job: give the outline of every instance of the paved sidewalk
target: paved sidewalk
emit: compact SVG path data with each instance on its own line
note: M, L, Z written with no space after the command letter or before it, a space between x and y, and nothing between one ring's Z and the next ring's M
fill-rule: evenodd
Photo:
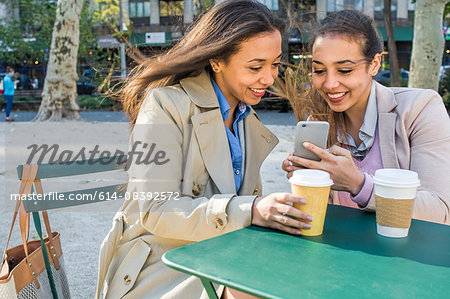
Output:
M110 203L89 204L82 208L78 208L50 211L50 217L53 229L60 232L65 262L72 298L92 298L95 291L98 263L98 256L100 244L110 228L114 213L120 207L120 202L108 202ZM12 123L0 122L0 196L5 199L0 203L0 247L4 247L12 216L11 205L8 201L9 193L17 193L18 181L13 169L18 163L10 156L16 154L17 150L11 142L15 138L31 143L35 135L31 134L30 140L26 137L24 128L32 130L40 124L25 121L34 117L31 113L21 112L13 114L17 121ZM88 138L87 144L106 144L111 147L122 148L126 149L128 140L127 132L128 128L125 115L119 112L82 112L82 116L88 120L84 122L69 122L75 125L74 129L62 134L58 128L66 124L62 123L46 123L51 127L45 131L49 137L60 137L72 141L81 138ZM259 117L276 136L280 139L280 143L264 162L261 171L264 195L274 192L290 192L290 186L280 166L282 161L293 148L295 125L295 119L292 113L279 113L275 111L258 111ZM65 181L53 183L49 182L43 182L44 190L54 190L66 184L88 188L87 185L101 183L113 177L99 178L90 176L90 178L78 178L69 182ZM16 225L13 239L10 246L19 244L18 224ZM30 236L34 235L33 231Z
M266 125L296 125L295 115L291 112L283 113L273 110L256 110L262 122ZM128 122L128 118L126 116L124 112L112 111L81 111L80 114L84 121L97 122ZM35 117L37 113L36 111L18 111L10 113L17 123L18 122L30 121ZM3 118L0 123L5 121Z

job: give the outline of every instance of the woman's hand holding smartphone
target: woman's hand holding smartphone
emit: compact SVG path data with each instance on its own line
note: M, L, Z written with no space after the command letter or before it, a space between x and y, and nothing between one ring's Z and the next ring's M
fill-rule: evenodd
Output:
M305 168L306 166L296 162L296 161L289 160L289 157L295 156L314 161L321 161L320 157L312 151L304 147L304 142L309 142L316 145L320 148L325 149L327 143L329 126L328 122L320 121L299 121L296 127L296 132L294 146L294 152L291 152L288 159L284 160L282 164L282 169L287 172L287 177L289 178L294 170L301 168Z
M317 169L327 171L334 183L332 190L340 190L347 191L355 195L360 191L364 183L364 174L358 170L353 161L351 154L348 150L336 145L332 146L329 150L326 150L326 143L328 136L328 132L329 126L327 122L310 121L308 122L298 122L294 150L282 164L282 169L286 171L288 179L296 169L303 168Z
M299 121L296 128L296 133L294 147L294 155L300 157L311 160L320 161L320 157L313 152L305 148L303 144L304 142L308 142L313 144L325 150L326 146L328 137L329 126L328 122L322 121Z

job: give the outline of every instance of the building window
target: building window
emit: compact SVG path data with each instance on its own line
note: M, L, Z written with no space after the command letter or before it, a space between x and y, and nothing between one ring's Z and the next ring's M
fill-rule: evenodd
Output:
M160 16L162 17L177 16L183 16L184 14L184 1L161 1L159 2L160 6Z
M382 0L374 0L374 11L378 11L382 12L384 5L384 1ZM391 11L396 11L397 9L397 0L391 0ZM411 1L409 1L409 6L411 5Z
M381 22L384 21L384 13L383 15L384 1L382 0L374 0L374 19ZM397 0L391 0L391 7L392 19L394 22L397 18L396 19L397 5ZM411 2L410 0L409 4Z
M277 11L279 9L279 5L278 0L259 0L257 1L267 6L270 10Z
M130 4L129 2L129 17L136 17L136 3L131 2Z
M138 2L136 3L137 7L137 11L136 9L137 12L136 17L143 17L144 15L144 11L143 6L144 8L143 2Z
M327 11L330 12L339 11L344 9L348 9L363 10L363 5L364 1L362 0L327 0Z
M149 17L150 15L150 2L144 2L144 15L145 17Z
M150 15L150 2L148 1L139 1L135 2L130 2L129 5L129 16L130 18L134 18L149 17Z

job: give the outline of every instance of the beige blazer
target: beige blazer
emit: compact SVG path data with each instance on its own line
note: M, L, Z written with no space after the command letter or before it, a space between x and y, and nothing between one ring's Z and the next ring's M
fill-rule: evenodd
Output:
M375 82L378 113L378 125L379 139L383 168L396 168L412 170L418 173L421 184L417 193L413 213L413 218L446 224L450 224L450 161L449 157L450 151L450 120L441 98L435 91L430 90L407 88L388 88ZM366 209L375 211L375 200L373 194ZM333 203L338 203L336 192L333 196Z
M113 221L113 227L103 242L100 254L98 296L104 280L103 298L207 298L199 279L168 268L161 261L162 255L168 250L194 242L214 237L250 225L252 204L256 196L261 194L261 185L259 173L261 164L278 142L276 137L264 127L253 110L244 120L246 149L245 175L238 196L236 194L230 151L219 104L207 73L203 71L199 76L183 79L178 85L155 89L147 96L142 106L132 135L130 147L138 141L156 145L154 152L162 150L166 155L158 160L167 162L162 165L133 163L129 171L130 179L127 192L137 194L138 200L126 200ZM163 200L160 192L175 192L170 198Z

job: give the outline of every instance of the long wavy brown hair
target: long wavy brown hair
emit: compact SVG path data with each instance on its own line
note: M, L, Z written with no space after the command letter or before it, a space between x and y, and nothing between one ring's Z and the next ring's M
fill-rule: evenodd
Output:
M311 57L300 61L299 65L288 65L282 80L277 80L277 93L282 96L288 99L295 113L297 120L304 120L308 119L315 120L328 121L330 125L328 144L330 146L336 143L338 134L340 134L344 140L346 139L344 117L344 112L334 112L311 83ZM314 45L315 40L319 37L334 36L343 36L359 43L363 54L367 62L372 61L375 55L382 52L383 48L381 39L372 18L359 11L353 10L345 10L337 12L331 13L319 23L310 36L307 53L310 54Z
M239 51L241 43L257 35L268 33L278 30L282 35L285 29L285 23L276 16L265 6L255 1L249 0L226 0L216 5L199 18L191 27L185 35L172 49L165 53L149 58L138 55L134 56L138 64L133 70L118 93L131 124L135 123L142 102L146 95L154 88L177 84L181 79L199 74L203 70L210 67L209 60L222 60L227 62L231 56Z

